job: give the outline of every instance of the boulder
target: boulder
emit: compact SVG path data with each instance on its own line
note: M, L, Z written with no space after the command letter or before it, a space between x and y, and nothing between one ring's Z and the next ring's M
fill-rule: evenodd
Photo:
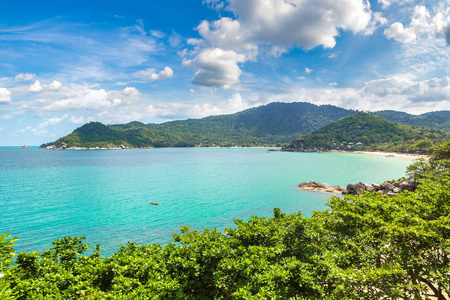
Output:
M396 195L396 193L392 192L387 192L386 194L390 197L392 197Z
M398 187L396 188L400 187L400 183L399 182L395 182L392 184L394 187Z
M416 184L412 181L405 180L401 182L400 183L400 188L404 189L402 190L414 191L416 187Z
M394 193L400 193L404 190L398 187L395 187L393 190Z
M383 189L387 192L393 192L394 188L394 186L387 181L385 181L382 186L383 186Z
M372 186L376 192L377 191L378 191L382 189L381 185L373 183Z
M320 188L325 189L328 187L325 184L313 181L309 181L309 182L300 183L298 186L302 188Z

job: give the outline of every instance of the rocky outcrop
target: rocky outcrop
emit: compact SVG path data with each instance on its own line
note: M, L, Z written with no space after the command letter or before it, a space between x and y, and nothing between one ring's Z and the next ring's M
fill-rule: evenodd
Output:
M298 186L303 190L316 191L321 191L333 193L343 193L341 192L345 189L339 186L327 186L326 184L313 181L309 181L309 182L300 183Z
M104 150L123 149L132 149L132 147L126 146L125 145L106 147L81 147L71 146L67 145L64 141L58 146L57 146L53 144L50 145L45 147L46 150Z
M385 181L381 184L377 184L373 183L372 185L362 182L359 182L355 184L349 183L345 189L339 186L329 186L325 184L314 181L305 182L298 185L302 190L315 191L321 191L333 193L338 193L354 195L363 195L364 192L375 192L381 195L395 196L395 195L404 191L414 191L418 185L412 181L404 180L400 182L395 182Z
M393 196L404 191L414 191L416 188L416 184L412 181L404 180L400 182L396 182L384 181L381 185L375 184L369 185L363 182L360 182L356 184L349 183L345 191L343 191L343 194L358 195L362 195L364 191L371 192L376 192L379 194L385 194L389 196Z

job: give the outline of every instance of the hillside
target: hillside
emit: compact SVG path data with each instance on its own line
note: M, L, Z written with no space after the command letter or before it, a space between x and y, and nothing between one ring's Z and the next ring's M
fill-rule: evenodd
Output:
M329 150L333 149L340 150L353 150L357 149L376 150L383 150L405 152L431 152L436 145L442 143L442 141L449 140L450 134L440 130L423 127L405 125L392 122L378 116L366 113L358 113L351 116L345 117L318 130L294 140L286 150L309 151L316 149Z
M407 113L390 110L381 111L375 112L373 114L384 118L390 121L407 125L423 126L433 128L439 129L450 132L450 111L439 111L431 112L420 115L412 115Z
M344 109L329 105L318 106L308 103L273 103L260 107L248 109L234 114L205 117L201 119L192 119L168 122L160 124L146 124L139 122L132 122L125 124L107 126L97 122L86 124L68 135L57 140L54 144L58 147L64 143L71 147L118 147L122 145L128 147L183 147L206 146L229 146L280 145L288 143L298 136L318 129L343 117L356 113L356 111Z
M203 118L172 121L159 124L146 124L136 121L125 124L111 125L106 125L96 122L86 124L68 135L54 142L56 148L66 144L68 148L74 147L91 148L99 147L104 148L127 147L137 148L154 147L234 146L254 146L258 145L279 146L290 143L293 139L321 128L341 118L355 114L357 111L345 109L329 105L318 106L310 103L299 102L295 103L271 103L267 105L249 109L234 114L213 116ZM418 116L396 111L381 111L373 113L394 122L410 125L423 126L450 131L450 118L445 111L439 112L434 112Z

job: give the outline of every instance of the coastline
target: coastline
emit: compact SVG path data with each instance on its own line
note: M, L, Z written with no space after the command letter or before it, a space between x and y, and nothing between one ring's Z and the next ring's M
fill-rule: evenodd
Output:
M355 151L352 153L365 154L382 156L406 158L415 159L420 158L424 158L428 159L429 157L429 155L423 154L415 154L403 153L389 152L373 151L375 152L367 151Z

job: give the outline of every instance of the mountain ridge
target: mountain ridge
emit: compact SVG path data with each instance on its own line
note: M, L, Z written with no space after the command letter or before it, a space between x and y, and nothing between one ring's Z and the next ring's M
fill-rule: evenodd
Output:
M290 103L274 102L266 105L248 109L233 114L210 116L198 119L178 120L157 124L134 121L124 124L105 125L98 122L88 123L76 129L72 133L57 140L53 143L57 149L63 145L67 148L73 147L86 148L115 148L119 147L134 148L159 147L232 146L282 146L303 135L317 130L342 118L359 113L355 110L350 110L330 105L317 105L305 102L296 102ZM380 111L372 114L380 114L388 119L406 123L425 124L432 127L446 126L448 121L448 131L450 131L450 116L441 115L437 112L424 116L417 116L395 111Z

